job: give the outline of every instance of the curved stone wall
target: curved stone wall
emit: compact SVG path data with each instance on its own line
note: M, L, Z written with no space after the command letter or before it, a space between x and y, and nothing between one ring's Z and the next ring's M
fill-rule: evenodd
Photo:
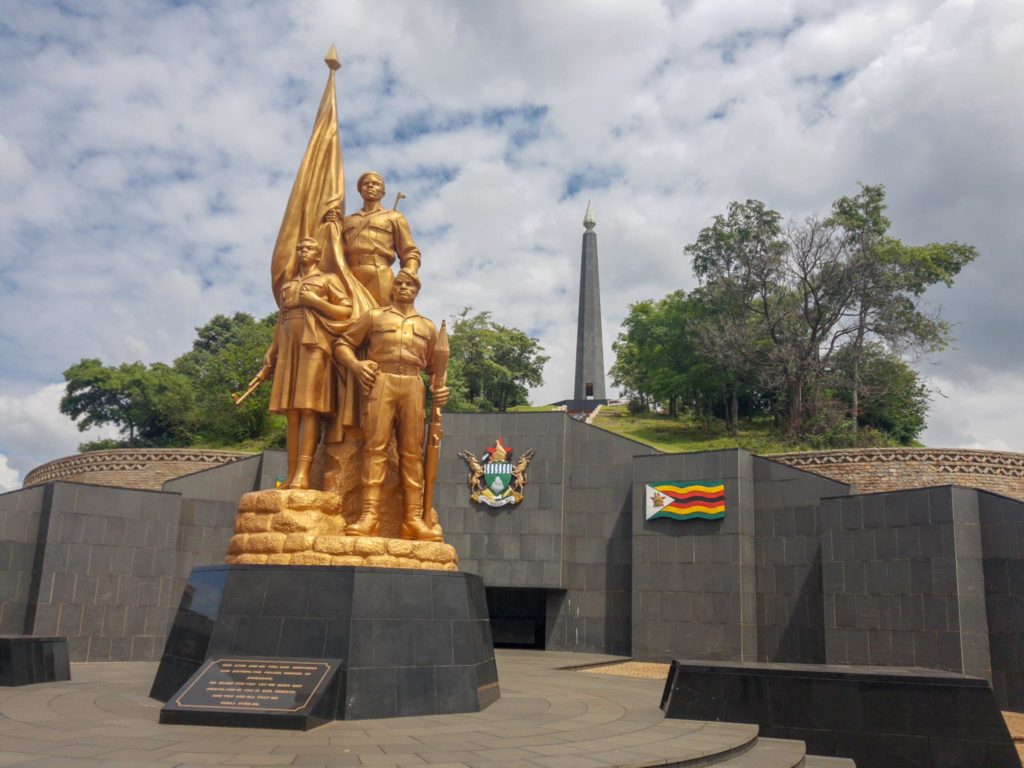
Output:
M1024 454L965 449L908 448L880 448L876 449L854 449L778 454L765 457L796 468L854 485L861 494L942 485L958 485L978 488L1024 501Z
M167 480L224 464L254 455L246 452L193 449L171 449L142 448L102 450L83 453L54 460L29 471L24 482L25 487L56 480L138 489L159 490Z

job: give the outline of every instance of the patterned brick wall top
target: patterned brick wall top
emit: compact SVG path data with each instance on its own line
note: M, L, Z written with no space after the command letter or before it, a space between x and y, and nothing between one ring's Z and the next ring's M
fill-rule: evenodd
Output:
M839 481L855 485L861 494L950 484L978 488L1024 501L1024 454L967 449L909 448L878 448L874 449L850 449L770 455L766 458Z
M54 480L61 480L98 485L159 490L167 480L242 459L254 455L246 452L191 449L138 448L93 451L53 460L30 471L23 482L26 487Z

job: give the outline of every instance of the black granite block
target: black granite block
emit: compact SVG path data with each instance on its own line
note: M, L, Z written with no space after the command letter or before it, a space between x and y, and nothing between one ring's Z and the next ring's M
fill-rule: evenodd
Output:
M262 612L263 616L297 617L306 615L308 598L310 591L311 572L305 570L297 570L282 574L277 574L277 577L268 581Z
M353 573L352 617L369 619L390 618L394 617L394 597L393 578L391 572L356 568Z
M434 685L434 691L436 710L438 714L467 712L475 710L478 698L481 704L481 709L493 701L487 701L486 695L480 696L477 687L477 671L475 665L449 666L443 675L435 676Z
M416 620L411 622L412 628L414 651L414 662L417 666L440 665L447 666L453 664L453 645L452 622L444 620Z
M343 700L339 700L339 708L346 716L337 719L363 719L392 717L397 716L397 700L395 682L395 668L368 668L349 668L346 689Z
M860 768L888 768L892 766L922 766L983 765L993 768L1018 766L1013 744L992 692L985 680L929 670L788 664L673 662L662 698L662 708L668 717L701 720L729 720L759 724L762 735L804 739L812 753L852 758ZM742 707L730 702L728 691Z
M327 656L325 649L325 644L328 626L328 620L320 618L291 618L285 617L283 622L279 644L275 655L285 657L300 657L319 658Z
M0 635L0 686L17 686L40 683L70 680L69 651L66 637L14 635Z
M384 620L378 619L373 621L372 640L374 667L401 667L414 665L414 658L413 632L410 625L422 620L405 621L396 619Z
M397 716L411 716L437 713L435 698L435 667L400 667L395 670L396 712Z
M232 579L230 583L224 582L222 588L222 606L224 614L249 615L256 615L262 613L263 605L267 590L267 580L269 573L256 572L246 573L245 579ZM189 578L190 580L204 573L201 569L194 569ZM227 570L221 570L225 578L227 574Z
M449 578L440 578L431 581L432 593L433 615L437 617L444 616L454 619L470 618L470 607L465 584L462 580Z
M342 621L337 622L339 629L335 638L333 627L331 637L328 644L329 651L347 644L348 650L348 667L372 667L374 663L373 630L375 622L371 619L353 619L347 623Z
M414 714L479 711L500 696L485 594L481 579L473 574L356 567L235 565L194 568L169 635L150 696L166 701L211 654L285 659L326 657L340 663L336 720ZM302 613L284 607L283 596L303 592ZM249 582L261 599L245 599Z

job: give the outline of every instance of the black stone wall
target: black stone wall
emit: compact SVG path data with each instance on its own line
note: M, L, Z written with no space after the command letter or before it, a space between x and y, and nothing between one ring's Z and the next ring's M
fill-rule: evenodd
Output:
M632 573L632 655L637 658L669 662L673 657L709 660L756 660L754 477L752 456L738 449L715 452L638 457L634 462ZM725 484L726 512L724 519L679 521L667 519L645 520L645 482L721 481Z
M823 500L821 512L826 655L829 663L919 666L989 678L991 674L977 491L948 486Z
M459 553L460 569L480 575L488 586L504 586L562 588L563 516L566 469L565 457L569 441L566 431L567 416L561 413L528 413L524 414L446 414L435 502L447 542L453 545ZM469 469L458 452L468 451L478 458L500 437L504 446L514 449L513 461L532 448L536 453L527 470L528 480L523 500L519 505L494 508L471 502L468 483Z
M580 423L557 413L446 415L438 484L438 508L446 540L458 549L461 570L478 573L489 587L547 589L547 649L620 653L629 653L631 476L633 456L653 453L650 447ZM464 449L479 457L498 437L515 451L513 460L527 450L535 450L522 503L495 509L469 500L468 467L457 454Z
M35 566L38 576L34 618L25 630L30 634L66 636L72 661L147 660L156 659L179 595L174 594L174 578L177 557L174 547L180 499L174 494L60 482L55 482L42 487L46 495L42 515L47 525L41 526Z
M0 634L19 634L25 631L27 613L33 602L33 573L46 487L39 486L0 495Z
M175 543L177 555L174 591L179 596L193 567L218 564L223 562L229 541L233 533L234 519L240 497L248 492L274 486L275 477L286 472L286 455L279 451L267 451L262 454L171 480L164 484L164 491L180 494L180 512Z
M984 579L992 671L992 682L997 700L1002 708L1020 711L1024 706L1024 502L980 491L978 496L983 558Z
M564 598L554 598L549 605L548 649L598 652L628 655L631 649L632 553L632 499L631 484L634 456L653 454L652 448L567 418L569 446L566 456L568 475L566 484L563 544L563 571Z
M849 494L849 486L755 456L753 460L756 576L757 660L763 662L823 663L825 659L823 599L821 581L821 554L818 514L822 497Z

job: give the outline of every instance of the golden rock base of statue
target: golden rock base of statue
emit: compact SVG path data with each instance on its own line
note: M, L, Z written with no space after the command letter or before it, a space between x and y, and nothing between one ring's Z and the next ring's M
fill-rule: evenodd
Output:
M241 499L235 521L235 534L230 541L225 562L232 564L345 565L458 571L458 556L453 546L444 543L406 540L400 538L347 536L344 532L345 525L358 519L359 506L346 518L342 494L333 492L279 489L247 493Z

